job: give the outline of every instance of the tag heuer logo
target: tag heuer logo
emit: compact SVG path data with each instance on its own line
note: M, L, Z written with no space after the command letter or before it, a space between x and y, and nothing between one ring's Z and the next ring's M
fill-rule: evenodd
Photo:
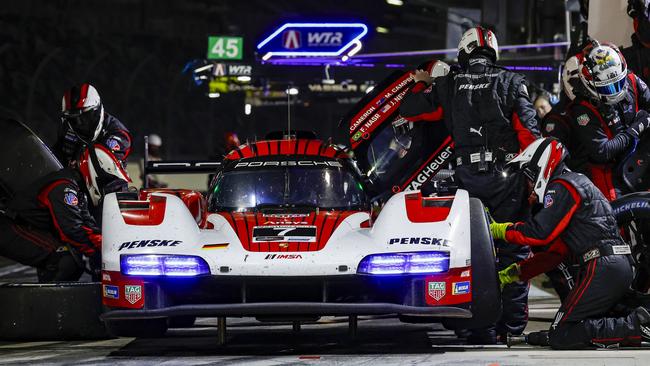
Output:
M129 303L134 304L139 301L142 297L142 286L138 285L125 285L125 298Z
M589 123L590 119L590 118L587 114L583 114L577 117L577 121L580 126L585 126Z
M429 282L428 285L428 294L437 301L438 301L445 296L446 292L446 282Z

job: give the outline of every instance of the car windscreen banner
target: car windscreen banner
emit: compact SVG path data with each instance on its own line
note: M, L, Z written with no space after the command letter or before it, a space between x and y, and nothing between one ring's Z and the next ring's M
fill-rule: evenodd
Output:
M253 243L270 242L316 242L317 236L317 231L316 226L257 226L253 228Z
M417 190L430 181L443 169L448 167L453 155L453 143L443 121L432 121L409 122L399 115L399 106L414 82L412 71L398 70L392 73L356 104L342 120L342 124L349 128L350 144L355 153L359 167L373 182L376 193L382 193L388 191L397 192L405 190ZM430 70L436 61L432 60L419 66L419 69Z

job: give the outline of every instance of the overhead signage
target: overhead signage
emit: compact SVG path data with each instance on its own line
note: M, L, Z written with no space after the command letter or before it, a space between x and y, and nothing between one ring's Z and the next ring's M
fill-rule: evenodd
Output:
M208 36L208 42L207 59L218 60L241 60L243 56L243 37L210 36Z
M326 84L315 83L313 84L308 84L309 91L319 93L358 93L365 92L366 89L372 85L370 83L358 84L352 83Z
M215 63L212 69L212 73L215 77L224 76L252 76L252 65L238 64Z
M355 44L360 44L359 40L366 35L368 30L366 25L361 23L286 23L259 43L257 47L258 52L263 55L263 59L267 59L273 56L338 56Z

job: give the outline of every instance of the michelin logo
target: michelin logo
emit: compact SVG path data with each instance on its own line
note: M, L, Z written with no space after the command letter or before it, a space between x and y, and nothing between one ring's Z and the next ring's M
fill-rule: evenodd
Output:
M389 245L398 244L408 244L429 245L440 246L445 247L449 247L450 241L446 239L437 238L431 237L402 237L400 238L393 238L389 239L388 243Z
M621 206L613 210L615 216L623 212L628 211L634 209L646 209L650 208L650 204L646 201L635 201L628 203Z

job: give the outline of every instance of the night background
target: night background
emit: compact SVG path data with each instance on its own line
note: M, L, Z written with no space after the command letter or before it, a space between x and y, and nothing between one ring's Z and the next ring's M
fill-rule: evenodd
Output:
M242 141L262 137L269 131L287 128L287 106L282 94L287 87L294 86L301 91L292 104L292 128L314 130L322 137L345 143L346 129L337 127L339 120L364 93L360 90L348 93L309 93L308 84L320 84L326 77L324 66L278 66L260 63L260 55L255 54L255 45L286 21L352 21L368 24L369 33L363 40L363 48L357 57L374 53L455 48L460 33L476 23L494 28L500 45L562 41L565 24L565 2L561 0L408 1L402 6L389 5L385 0L347 1L219 1L123 0L109 1L89 0L3 1L0 19L0 115L24 121L49 144L54 142L59 121L61 99L65 88L88 81L98 89L107 111L125 123L134 135L134 155L141 155L143 136L152 133L161 134L167 158L207 157L221 143L224 132L235 131ZM207 39L211 35L243 36L244 57L240 62L254 67L250 83L233 83L256 88L257 92L231 91L210 99L207 80L197 85L190 70L183 71L186 66L201 65L206 56ZM359 66L333 66L327 71L334 82L369 85L380 81L397 68L410 69L433 56L373 58ZM511 65L543 65L554 70L527 73L529 80L551 91L557 76L558 51L539 49L534 55L503 53L501 63ZM570 7L572 18L578 18L578 1ZM244 114L245 103L252 103L251 115Z

